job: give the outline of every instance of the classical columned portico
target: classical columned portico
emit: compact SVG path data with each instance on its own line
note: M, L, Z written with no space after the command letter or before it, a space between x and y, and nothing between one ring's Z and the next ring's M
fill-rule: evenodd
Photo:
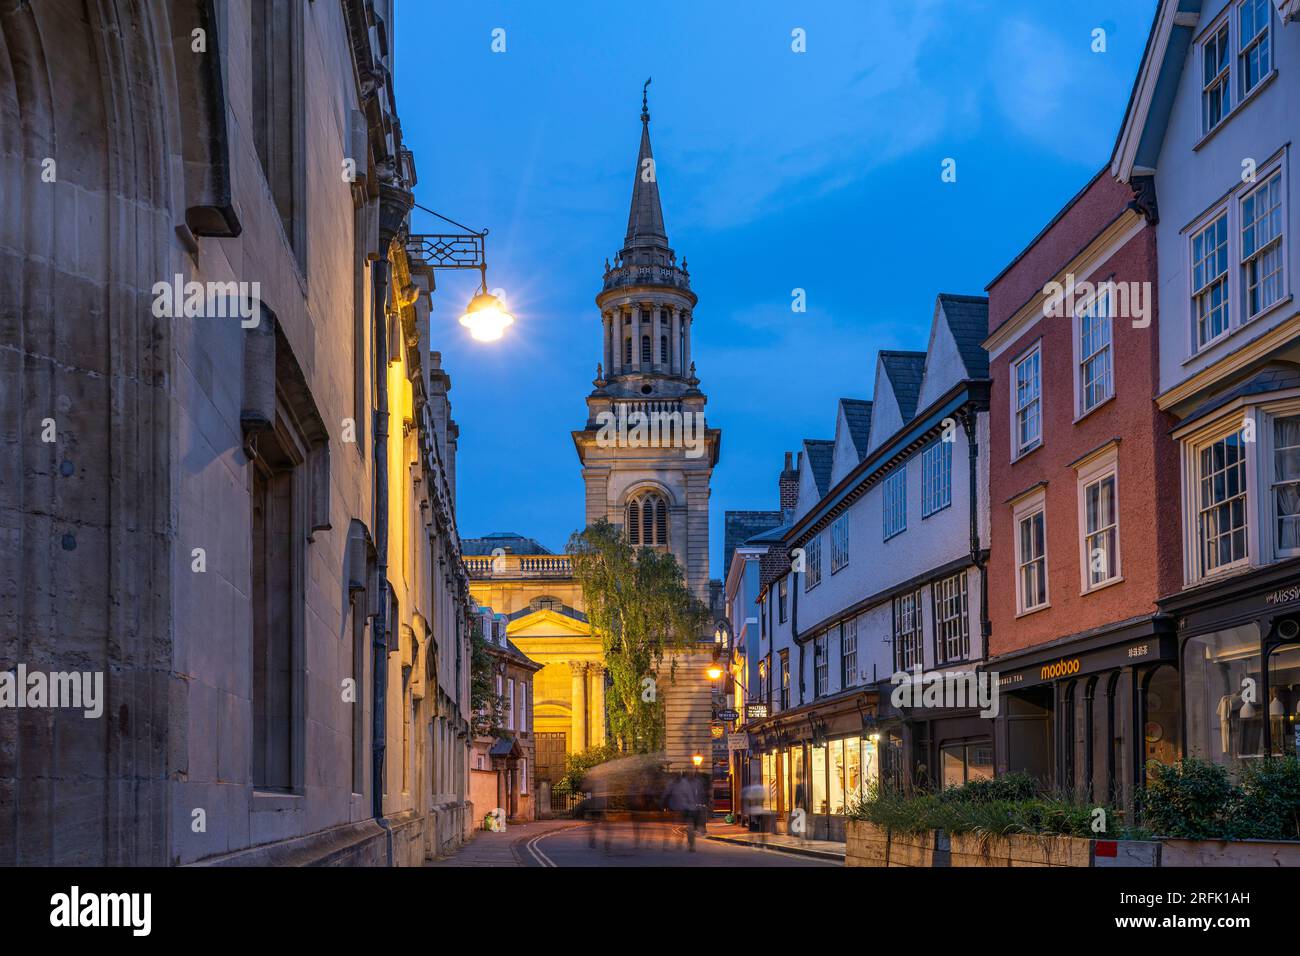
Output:
M571 673L571 737L570 752L578 753L587 749L589 744L587 718L588 700L586 681L586 673L589 665L585 662L570 661L569 665Z

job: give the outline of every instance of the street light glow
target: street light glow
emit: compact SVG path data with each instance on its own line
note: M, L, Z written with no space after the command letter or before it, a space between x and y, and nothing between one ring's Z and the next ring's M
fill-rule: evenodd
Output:
M468 305L465 312L459 319L460 324L469 329L472 337L477 341L486 342L496 341L501 338L505 329L514 322L514 318L498 297L484 291L475 295Z
M706 673L710 680L716 681L721 677L723 672L720 666L716 663L711 665L706 671Z

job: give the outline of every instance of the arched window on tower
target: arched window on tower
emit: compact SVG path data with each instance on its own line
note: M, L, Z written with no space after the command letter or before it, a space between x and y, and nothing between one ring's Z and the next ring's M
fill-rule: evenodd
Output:
M662 335L660 342L660 363L666 363L669 361L669 339L667 335Z
M632 341L630 335L624 338L624 353L623 364L626 366L630 366L632 359Z
M634 546L656 547L668 545L668 506L663 496L655 492L644 492L628 502L625 527L629 542Z
M648 335L642 335L641 342L641 361L642 365L649 365L652 361L652 354L651 337Z

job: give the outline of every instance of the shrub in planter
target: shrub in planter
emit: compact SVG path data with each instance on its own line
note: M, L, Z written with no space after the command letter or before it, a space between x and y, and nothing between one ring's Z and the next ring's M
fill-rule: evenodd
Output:
M1275 758L1250 765L1242 772L1241 795L1229 811L1229 828L1234 839L1250 838L1280 840L1300 840L1300 763L1293 756L1281 759Z
M1233 805L1241 800L1241 790L1232 783L1225 767L1195 758L1185 758L1173 764L1150 764L1151 778L1142 797L1142 813L1145 823L1159 835L1190 839L1223 839L1228 830L1228 816Z

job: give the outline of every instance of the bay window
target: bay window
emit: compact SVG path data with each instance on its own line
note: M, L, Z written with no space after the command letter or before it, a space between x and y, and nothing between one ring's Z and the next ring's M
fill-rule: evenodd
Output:
M1230 322L1227 271L1227 211L1221 213L1192 237L1192 300L1196 329L1196 342L1198 350L1216 340L1228 330Z
M1245 195L1241 202L1241 236L1242 284L1244 295L1244 321L1257 316L1283 298L1283 245L1281 173L1279 169Z
M1197 536L1201 575L1207 575L1229 568L1246 561L1248 554L1247 528L1248 511L1245 437L1241 428L1201 446L1196 453L1197 511Z

